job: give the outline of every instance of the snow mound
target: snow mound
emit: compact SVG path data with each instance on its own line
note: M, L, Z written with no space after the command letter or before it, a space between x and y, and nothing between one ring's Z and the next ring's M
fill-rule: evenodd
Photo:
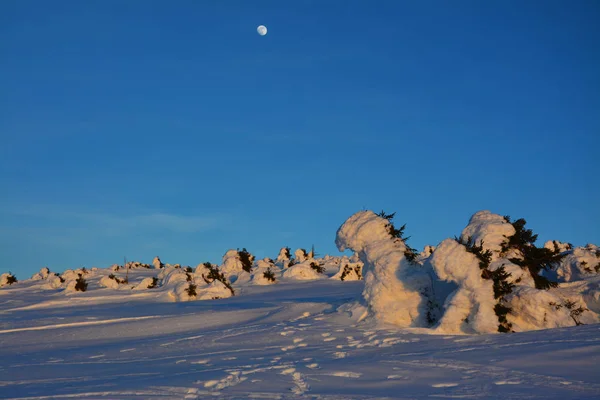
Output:
M170 266L164 268L159 275L158 279L161 279L163 286L172 285L179 282L186 282L188 279L188 275L183 269Z
M275 264L279 267L283 269L287 268L289 265L291 258L290 248L288 247L285 247L281 248L279 253L275 261Z
M119 288L119 284L115 279L108 276L105 276L100 279L99 284L102 287L112 289L117 289Z
M50 275L50 271L49 268L45 267L42 267L39 272L35 274L30 278L33 280L43 280L47 279Z
M44 284L40 287L43 289L49 290L61 288L63 284L63 282L59 276L55 274L51 274L44 280Z
M296 264L286 269L283 273L283 278L297 280L315 280L327 278L324 274L320 273L314 269L309 261L304 262L299 264Z
M297 263L301 263L309 259L307 252L306 253L305 249L299 248L294 253L295 259Z
M73 280L66 281L66 283L64 293L66 294L70 294L79 292L83 292L79 290L76 287L78 283L78 279L71 279Z
M78 279L80 276L84 276L90 273L86 270L82 268L83 269L71 270L69 269L65 270L61 276L64 280L68 282L69 281Z
M483 244L484 250L491 250L493 254L492 259L498 259L502 244L506 241L506 238L515 234L515 229L512 224L507 221L503 216L493 213L487 210L483 210L476 213L471 217L469 222L462 232L461 239L465 241L470 238L478 245Z
M228 277L235 276L239 274L243 271L243 265L240 259L238 250L230 249L225 254L222 259L222 264L219 269Z
M169 296L176 301L212 300L217 299L227 298L232 296L232 292L221 282L216 280L207 285L201 286L194 282L182 282L177 284L174 289L169 292Z
M381 322L396 325L402 327L423 327L428 325L428 295L432 287L431 279L429 275L407 260L405 254L407 248L402 240L391 237L389 230L390 221L370 211L360 211L350 217L338 230L336 238L336 244L339 250L350 249L357 252L364 265L363 270L365 285L363 292L363 297L372 315Z
M266 258L257 262L252 274L252 283L259 285L269 285L277 283L277 282L281 275L280 270L274 263L271 259Z
M143 279L137 285L133 287L133 290L142 290L151 289L149 288L155 287L156 284L155 279L157 279L152 277L148 277Z
M512 324L513 330L519 332L532 330L556 328L566 327L576 325L580 322L580 318L573 314L573 310L578 308L582 301L574 301L565 297L561 290L538 290L533 287L521 286L517 286L507 298L509 304L512 310L507 316L508 321ZM596 322L592 313L584 313L587 315L581 315L590 322Z

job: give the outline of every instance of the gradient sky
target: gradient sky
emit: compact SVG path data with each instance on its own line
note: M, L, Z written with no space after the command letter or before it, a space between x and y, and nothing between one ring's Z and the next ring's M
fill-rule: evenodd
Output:
M158 254L164 262L194 265L205 261L218 262L228 249L245 247L259 257L275 257L282 246L314 248L321 254L339 254L334 243L336 230L351 214L362 209L397 211L397 224L406 223L411 246L419 248L459 234L472 214L482 209L526 219L542 241L556 239L580 245L590 242L600 244L600 4L596 1L308 1L145 1L50 1L2 0L0 12L0 272L10 271L25 279L45 265L56 271L83 266L106 266L127 259L149 262ZM263 23L270 31L262 38L255 31Z

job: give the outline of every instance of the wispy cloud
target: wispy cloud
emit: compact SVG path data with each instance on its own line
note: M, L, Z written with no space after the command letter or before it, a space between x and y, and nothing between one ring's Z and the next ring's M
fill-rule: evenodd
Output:
M6 222L0 223L0 228L8 229L12 228L20 230L27 226L27 231L36 230L46 231L50 227L54 227L57 233L62 232L71 232L75 234L84 230L89 233L93 232L97 235L104 236L116 236L127 235L135 231L161 231L173 233L197 233L226 227L232 219L230 215L223 213L215 213L203 215L187 215L162 212L155 212L123 215L103 212L77 211L68 210L54 206L35 206L12 208L3 207L0 214L10 218L3 218Z

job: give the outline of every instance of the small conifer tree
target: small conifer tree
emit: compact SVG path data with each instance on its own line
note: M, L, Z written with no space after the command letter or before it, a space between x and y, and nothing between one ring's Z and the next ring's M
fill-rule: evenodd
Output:
M273 272L270 268L266 268L268 269L263 273L264 278L272 282L275 282L276 280L275 276Z
M246 249L247 248L244 248L240 251L238 251L238 255L244 271L250 273L252 269L252 265L254 260L254 256L249 253Z
M511 250L517 250L523 257L514 257L509 260L524 269L528 270L534 281L536 288L540 290L547 290L552 287L557 287L559 283L551 281L540 274L543 270L550 270L564 258L566 254L562 254L556 249L552 250L545 248L539 248L535 246L538 234L533 234L531 229L525 229L526 220L521 218L511 223L510 216L504 216L505 220L513 225L515 229L515 234L509 237L502 245L501 253L506 254Z
M223 273L219 272L218 267L208 262L203 264L209 271L206 276L202 275L203 278L206 283L209 284L216 280L217 280L224 284L231 292L232 296L235 296L235 292L233 288L230 283L224 275Z
M11 285L18 282L16 277L9 271L9 273L6 279L6 281L7 285Z
M196 290L197 286L195 284L191 283L190 283L188 287L187 286L186 291L189 297L196 297L197 295Z
M406 227L406 224L402 225L399 229L396 229L392 221L396 213L386 214L383 210L377 215L387 220L388 222L387 226L388 232L392 238L402 241L406 248L404 254L407 260L412 264L414 264L418 254L417 250L408 245L407 241L411 237L404 237L404 231Z
M86 281L81 274L79 274L79 278L76 280L75 289L77 291L85 292L87 289L88 285Z

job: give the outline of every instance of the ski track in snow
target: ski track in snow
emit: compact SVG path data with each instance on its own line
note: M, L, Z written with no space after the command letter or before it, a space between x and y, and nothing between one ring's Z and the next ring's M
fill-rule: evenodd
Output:
M236 305L247 307L243 301L231 305L231 301L203 302L196 312L191 306L183 308L186 318L197 316L197 326L182 324L179 332L149 336L141 333L165 323L178 327L178 305L174 304L170 314L107 319L100 313L83 322L61 323L0 330L0 397L16 399L66 399L70 398L169 399L285 399L306 398L323 400L397 398L450 398L507 399L525 397L532 399L600 399L600 384L595 371L600 349L600 328L591 326L522 334L460 337L436 335L422 335L409 330L379 329L368 322L359 324L327 306L340 298L330 295L328 286L324 285L312 293L311 301L274 303L251 319L240 322L224 316L220 323L203 327L203 320L221 306L229 312ZM560 362L548 357L554 352L574 351L582 357L582 366L560 367ZM102 340L85 340L89 329L105 329L107 336ZM37 308L24 306L25 310L11 311L14 317L33 312ZM358 286L349 286L341 292L359 295ZM133 326L140 330L139 336L123 336ZM554 369L547 370L547 363L554 363Z

